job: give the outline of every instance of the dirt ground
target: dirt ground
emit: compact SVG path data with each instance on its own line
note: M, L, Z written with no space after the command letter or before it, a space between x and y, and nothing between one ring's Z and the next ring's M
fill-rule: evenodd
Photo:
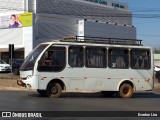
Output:
M26 89L22 87L17 85L17 80L15 79L0 79L0 90L24 90Z

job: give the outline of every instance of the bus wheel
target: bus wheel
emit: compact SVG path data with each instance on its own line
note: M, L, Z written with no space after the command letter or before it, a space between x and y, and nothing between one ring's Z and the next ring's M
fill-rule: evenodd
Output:
M44 97L48 96L46 94L46 90L41 90L37 89L37 91L40 95L40 96Z
M112 97L113 96L115 92L113 91L102 91L100 92L104 95L102 96L108 97Z
M126 83L126 84L121 85L118 93L119 93L119 96L123 98L128 98L132 97L133 93L133 89L131 85Z
M49 84L47 88L47 96L50 97L57 98L61 95L62 91L62 88L60 84L58 83L53 82L49 83Z

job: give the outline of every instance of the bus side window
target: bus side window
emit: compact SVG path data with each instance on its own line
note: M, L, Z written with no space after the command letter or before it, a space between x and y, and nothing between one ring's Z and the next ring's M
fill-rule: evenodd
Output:
M138 69L139 69L141 65L140 66L141 62L141 57L139 56L140 57L136 57L135 63L134 67Z
M86 54L85 52L86 56L86 67L95 68L105 68L106 66L106 61L107 63L106 56L106 51L107 53L106 48L100 47L86 47Z
M70 59L68 61L70 66L73 67L83 67L84 65L83 55L84 57L83 53L84 55L83 51L83 47L75 46L70 46L68 52L69 50L69 55L68 59Z
M116 65L115 60L116 62L115 56L113 56L113 50L111 49L109 49L109 55L108 53L109 58L108 56L109 60L109 67L116 67Z
M129 62L129 58L128 49L115 48L111 48L110 50L109 48L109 67L112 68L118 68L127 69L128 67Z
M144 58L143 65L144 63L144 68L150 68L150 59L149 61L150 56L145 56Z
M72 58L70 60L70 65L72 66L76 66L77 64L77 55L72 55Z
M125 68L125 64L124 57L120 56L119 55L116 59L116 66L119 68Z
M131 52L131 68L134 69L150 69L151 65L150 67L151 60L150 62L150 54L149 50L137 49L132 49Z
M147 51L144 51L142 58L142 63L141 68L144 69L150 69L151 65L150 67L150 52L146 50Z

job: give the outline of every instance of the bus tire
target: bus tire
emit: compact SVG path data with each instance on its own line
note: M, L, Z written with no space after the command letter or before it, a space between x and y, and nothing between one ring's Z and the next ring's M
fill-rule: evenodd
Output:
M113 96L115 92L113 91L101 91L101 94L103 94L103 96L108 97L112 97Z
M131 85L126 83L121 85L119 90L118 95L123 98L128 98L132 97L133 93L133 89Z
M40 96L44 97L48 96L46 94L46 90L41 90L37 89L37 91L40 95Z
M50 97L56 98L60 97L60 96L62 92L62 88L60 84L58 83L53 82L49 83L49 85L47 86L47 90L46 93L47 91L47 96Z

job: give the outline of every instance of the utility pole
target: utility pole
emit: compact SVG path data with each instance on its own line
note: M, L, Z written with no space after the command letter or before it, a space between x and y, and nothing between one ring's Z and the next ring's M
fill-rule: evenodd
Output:
M9 59L11 67L11 74L12 72L12 65L14 57L14 44L9 44Z

